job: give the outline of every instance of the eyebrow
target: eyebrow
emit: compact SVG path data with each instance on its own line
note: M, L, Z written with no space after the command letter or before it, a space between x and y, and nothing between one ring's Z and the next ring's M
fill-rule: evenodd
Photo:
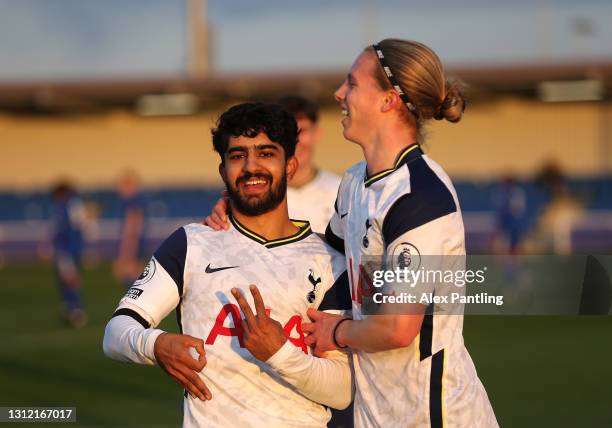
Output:
M348 73L347 76L347 80L352 83L356 83L354 75L352 73Z
M279 149L280 148L276 145L270 144L264 144L255 146L257 150L263 150L270 149L278 151Z
M246 147L242 146L234 146L236 147L229 148L227 151L227 153L237 152L241 152L246 151Z
M279 149L280 148L276 145L270 144L260 144L262 145L258 145L254 146L256 150L265 150L269 149L278 151ZM228 148L227 153L238 152L245 152L249 149L245 146L235 146L229 149Z

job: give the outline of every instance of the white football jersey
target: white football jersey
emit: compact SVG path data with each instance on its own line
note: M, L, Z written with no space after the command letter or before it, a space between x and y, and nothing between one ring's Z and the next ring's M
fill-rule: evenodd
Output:
M327 225L332 217L334 204L341 179L341 177L330 172L319 170L313 180L301 187L297 188L289 186L287 190L287 199L290 218L308 219L314 232L320 233L324 233Z
M383 260L400 255L404 251L410 256L456 256L465 263L464 228L457 195L449 178L439 165L424 154L418 145L412 145L402 151L394 167L368 178L365 160L348 169L343 177L336 204L336 211L326 231L327 241L337 249L345 251L351 291L353 318L358 320L367 317L362 308L363 270L361 265L372 259ZM477 376L473 363L464 345L462 335L463 315L444 315L426 313L420 333L408 347L373 353L354 351L356 393L355 400L355 427L496 427L497 423L485 390ZM436 288L435 293L444 292Z
M158 325L175 307L181 332L204 340L207 364L199 375L212 392L212 401L202 401L185 394L183 427L325 427L330 413L325 407L306 398L280 377L269 365L254 358L243 345L240 309L230 291L234 286L242 289L248 302L256 311L248 284L257 284L271 317L283 325L289 341L305 353L311 352L305 344L301 324L309 319L306 314L308 308L336 311L351 309L344 256L329 246L311 230L307 222L293 223L301 229L294 236L270 241L250 231L234 218L230 218L233 228L226 232L216 232L202 224L191 224L178 229L157 250L143 273L120 303L115 315L131 315L147 328Z

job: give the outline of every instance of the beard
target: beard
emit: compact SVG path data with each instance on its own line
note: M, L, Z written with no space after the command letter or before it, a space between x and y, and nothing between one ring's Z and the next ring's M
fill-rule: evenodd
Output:
M278 184L274 187L274 182L271 175L259 173L255 174L247 173L236 179L235 187L226 181L226 186L233 208L242 214L250 217L260 215L268 212L274 209L284 200L287 189L287 178L286 173L282 175ZM238 186L242 183L247 181L253 177L267 180L271 189L262 196L245 196L241 195Z

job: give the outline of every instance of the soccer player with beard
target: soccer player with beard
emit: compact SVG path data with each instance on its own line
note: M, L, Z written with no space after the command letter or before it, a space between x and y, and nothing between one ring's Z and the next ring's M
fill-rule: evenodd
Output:
M325 406L345 408L351 400L352 380L347 353L335 351L321 359L310 355L301 328L308 308L339 314L351 308L344 257L311 232L308 222L289 219L286 198L287 179L292 177L298 166L294 154L298 131L294 118L279 106L259 103L245 103L231 108L220 116L217 126L212 132L214 147L221 157L219 172L226 185L232 210L230 221L233 227L226 233L217 233L202 224L190 224L178 229L160 246L140 277L121 301L106 329L103 350L111 358L145 364L158 364L185 389L183 426L235 427L324 427L329 419L329 411ZM171 334L155 328L175 308L182 334ZM241 292L248 287L251 293Z
M321 129L318 124L319 118L319 108L317 104L301 96L293 95L280 98L276 102L295 117L299 130L298 143L296 147L295 156L299 164L299 168L288 183L287 194L288 207L290 216L294 218L301 218L309 221L314 232L323 234L328 223L334 211L333 207L341 177L329 171L318 168L314 162L315 150L320 143L321 135ZM225 229L229 227L229 221L220 225Z

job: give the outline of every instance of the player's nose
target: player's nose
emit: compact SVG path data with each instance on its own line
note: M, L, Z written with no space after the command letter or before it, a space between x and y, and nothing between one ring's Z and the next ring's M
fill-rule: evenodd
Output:
M334 97L336 101L341 102L344 100L346 89L346 79L334 93Z
M245 157L244 165L243 163L243 169L244 171L253 172L257 171L259 168L258 158L250 153Z

